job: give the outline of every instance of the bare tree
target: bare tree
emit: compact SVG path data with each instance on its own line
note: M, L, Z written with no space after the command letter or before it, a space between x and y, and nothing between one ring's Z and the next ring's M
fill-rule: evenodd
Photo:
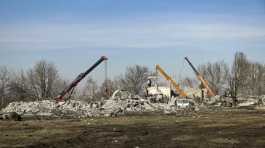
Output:
M95 98L96 94L98 90L97 82L93 79L90 77L88 77L83 91L83 96L87 99L91 99Z
M100 94L97 96L105 98L109 98L115 90L116 89L117 89L115 86L114 82L112 80L108 79L104 81L100 87L99 90L98 94Z
M11 80L9 85L8 88L9 95L8 96L14 100L19 101L29 101L33 100L33 93L29 86L28 80L23 71L21 71L21 72L14 76L15 77Z
M70 82L65 80L61 78L60 77L59 75L55 80L53 84L52 85L52 96L58 96L59 94L60 93L68 86Z
M122 87L127 90L131 92L131 93L138 94L142 93L142 88L143 84L147 81L147 78L150 73L147 67L138 65L136 65L127 68L124 76L121 80Z
M33 69L29 70L28 75L29 80L31 88L33 91L36 97L40 99L41 98L45 98L54 97L55 95L54 90L53 92L55 82L58 80L58 75L56 67L52 64L42 60L36 63Z
M228 84L229 72L229 68L227 64L222 61L218 62L212 63L208 63L204 65L200 65L198 69L199 71L203 76L209 83L212 89L218 94L223 94L226 89L228 89Z
M246 94L245 90L246 90L247 83L246 78L247 80L247 74L249 70L249 61L247 59L245 54L241 52L237 52L236 54L235 52L234 60L231 73L231 78L230 87L232 96L235 98L237 97L238 93L245 94Z
M113 81L114 88L118 89L122 89L123 86L122 83L123 76L121 75L119 75L115 77Z
M241 52L236 52L234 62L232 68L232 72L230 80L230 86L232 94L232 95L235 99L238 95L260 95L265 94L264 90L265 86L265 72L264 65L263 65L259 63L254 63L248 60L245 54Z
M263 93L264 86L265 84L265 80L264 75L265 73L263 65L262 65L258 63L250 63L249 68L249 70L247 80L247 86L248 94L253 95L262 95Z
M6 98L8 86L10 80L9 73L9 72L7 68L8 67L2 66L0 68L0 91L1 103L1 107L5 106L6 104L6 100L4 100L8 98Z

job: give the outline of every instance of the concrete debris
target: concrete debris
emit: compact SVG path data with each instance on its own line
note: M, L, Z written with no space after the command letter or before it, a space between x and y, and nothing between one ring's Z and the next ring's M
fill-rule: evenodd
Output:
M45 100L41 101L25 102L19 101L21 102L11 102L6 108L2 109L2 112L17 112L18 114L22 114L23 112L30 113L38 115L51 115L53 109L54 110L56 107L56 102L51 100Z
M149 99L144 99L137 95L133 95L127 91L121 90L116 90L111 97L103 102L98 102L88 103L83 101L73 100L68 100L60 105L53 100L47 100L27 102L14 102L10 103L7 107L1 110L1 112L6 113L11 112L15 112L19 114L30 114L36 116L66 117L68 116L77 118L84 117L111 116L113 117L126 114L135 113L158 112L166 114L178 113L184 110L190 112L192 111L205 110L210 107L233 107L233 98L217 96L209 98L204 98L203 102L199 103L194 101L194 99L190 99L178 97L173 97L169 99L166 103L157 102L153 102ZM237 106L240 107L259 105L259 109L265 108L264 106L265 102L265 96L260 96L259 99L255 98L239 98L238 100Z
M175 113L179 110L186 108L190 108L193 104L186 100L179 100L179 98L174 98L168 103L152 103L148 100L144 99L139 96L130 94L129 92L119 90L109 99L104 102L102 106L94 103L93 104L75 100L69 100L60 105L53 100L48 100L28 102L13 102L9 104L6 108L2 109L2 112L16 112L21 115L22 113L35 115L40 116L53 116L58 117L62 116L81 117L107 116L115 116L132 113L157 112L162 112L167 114L170 113Z
M141 112L146 112L155 111L156 109L149 101L144 99L139 96L130 94L129 92L122 90L118 90L114 92L111 98L104 103L104 104L101 108L101 113L105 116L116 116L120 114L132 113Z
M22 102L13 102L9 104L6 108L2 109L2 112L15 112L19 114L26 113L24 114L29 114L41 116L69 116L86 117L90 117L99 115L99 111L86 102L74 100L69 100L64 103L65 104L59 105L53 100L42 100L42 101Z
M249 99L242 101L244 102L238 103L238 105L236 106L242 107L253 106L257 104L258 103L258 99L254 99L250 98Z
M205 100L203 100L205 104L210 105L214 105L219 102L221 101L221 97L218 95L215 96L206 98L203 99Z
M114 92L111 97L110 99L113 100L124 100L129 98L133 98L132 94L125 90L116 89L118 90L114 91Z

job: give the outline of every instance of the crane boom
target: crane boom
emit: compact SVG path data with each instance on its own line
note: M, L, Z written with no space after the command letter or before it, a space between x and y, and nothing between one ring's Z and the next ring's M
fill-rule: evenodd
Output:
M87 75L92 71L101 63L106 60L107 60L107 57L103 56L99 59L99 60L95 62L92 66L83 73L80 73L70 84L70 85L65 88L55 99L58 101L63 101L64 96L76 87L80 81L86 77L86 75Z
M207 79L206 81L203 77L197 70L193 65L188 58L189 57L185 57L185 59L191 67L195 73L197 77L198 80L201 81L202 85L207 89L209 96L215 96L215 94L212 90L208 84Z
M166 80L170 81L173 86L174 86L176 90L179 94L180 96L185 97L188 95L180 88L179 84L177 84L177 82L170 77L159 65L156 65L156 70L160 72L160 73Z

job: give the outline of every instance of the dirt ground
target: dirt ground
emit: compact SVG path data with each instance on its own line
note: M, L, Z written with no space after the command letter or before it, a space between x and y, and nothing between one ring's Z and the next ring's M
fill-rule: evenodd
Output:
M208 147L223 147L227 148L232 147L265 147L265 111L235 110L226 111L206 112L199 112L190 114L172 115L141 115L123 116L114 118L108 117L80 119L26 119L20 122L10 121L0 121L0 147L26 147L35 148L49 147L53 148L60 147L68 148L77 147L95 147L100 148L104 147L109 148L115 147L142 148L148 147L152 148L161 147L199 147L203 148Z

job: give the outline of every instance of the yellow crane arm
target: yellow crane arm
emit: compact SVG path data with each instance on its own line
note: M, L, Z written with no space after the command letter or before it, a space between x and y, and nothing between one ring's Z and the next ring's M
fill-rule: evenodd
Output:
M188 95L180 88L179 84L177 84L177 82L170 77L159 65L156 65L156 70L167 80L171 82L171 83L175 88L177 92L178 92L180 96L185 97Z

